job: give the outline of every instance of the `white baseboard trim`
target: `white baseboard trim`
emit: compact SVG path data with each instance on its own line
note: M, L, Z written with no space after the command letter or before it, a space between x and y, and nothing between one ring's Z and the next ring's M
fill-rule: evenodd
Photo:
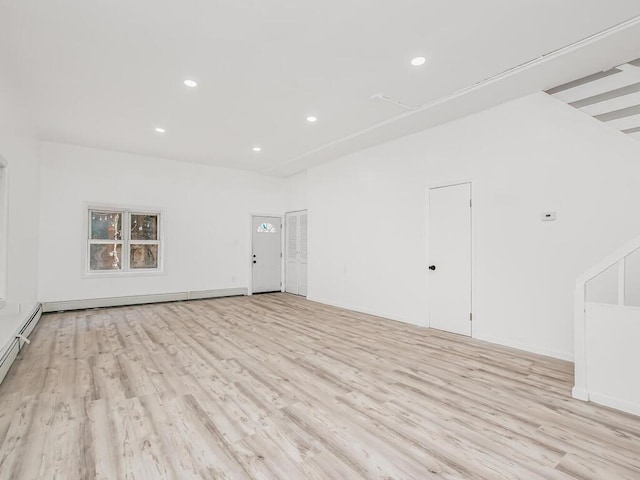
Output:
M247 288L231 288L229 289L224 289L184 292L114 297L63 301L47 302L43 304L44 312L54 312L107 307L126 306L168 302L196 299L218 298L222 297L247 295Z
M52 302L44 302L44 312L54 312L61 311L78 310L94 308L122 306L178 301L188 299L188 292L175 293L146 295L129 296L87 299Z
M244 296L248 295L248 288L230 288L228 289L207 290L197 291L193 291L189 292L189 299L202 299L215 298L235 296Z
M574 386L572 390L572 398L584 401L589 401L589 394L587 390L583 388L579 388Z
M575 361L573 355L569 353L552 350L546 348L501 338L484 335L474 335L473 338L484 341L528 352L571 362Z
M635 415L640 416L640 403L635 402L631 402L613 397L612 397L595 392L589 392L588 395L591 402L619 410Z
M9 341L0 351L0 382L1 384L21 349L26 343L24 339L28 338L39 321L43 312L42 304L37 304L34 308L19 326L14 335Z
M413 322L403 318L390 314L366 308L349 304L343 304L316 297L306 296L307 300L331 306L344 309L392 320L418 326L425 327L426 325Z
M573 355L568 353L555 351L535 346L489 336L473 336L473 338L508 347L536 354L573 362ZM428 325L410 321L404 318L358 306L330 301L319 297L307 296L308 300L340 308L342 308L406 323L423 327Z

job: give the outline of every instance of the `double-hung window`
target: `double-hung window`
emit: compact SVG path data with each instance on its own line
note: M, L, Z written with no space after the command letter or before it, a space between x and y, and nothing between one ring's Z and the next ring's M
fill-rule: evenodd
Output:
M140 272L159 272L162 268L161 213L157 211L143 211L131 209L97 208L88 208L87 273Z

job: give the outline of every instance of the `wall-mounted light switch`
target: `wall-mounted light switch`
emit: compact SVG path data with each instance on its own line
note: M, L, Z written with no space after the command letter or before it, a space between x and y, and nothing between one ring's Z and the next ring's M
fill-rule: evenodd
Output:
M556 219L556 213L554 212L543 212L542 215L542 221L555 221Z

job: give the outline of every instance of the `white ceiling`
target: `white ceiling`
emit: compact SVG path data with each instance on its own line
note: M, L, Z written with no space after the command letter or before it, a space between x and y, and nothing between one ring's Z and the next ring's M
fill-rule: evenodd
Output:
M392 103L370 100L378 92L410 105L425 104L639 16L640 4L637 0L406 0L382 1L360 0L132 0L0 0L0 76L28 98L41 139L78 144L182 160L287 175L321 161L393 138L520 95L546 88L640 56L640 22L583 49L568 49L564 58L527 68L499 84L480 89L475 98L452 98L450 109L443 104L408 115L408 111ZM408 60L417 55L428 57L426 66L411 67ZM199 81L199 88L191 90L181 84L186 77ZM319 117L313 126L304 121L309 113ZM167 128L165 136L153 133L156 126ZM260 154L251 151L256 143L264 148Z

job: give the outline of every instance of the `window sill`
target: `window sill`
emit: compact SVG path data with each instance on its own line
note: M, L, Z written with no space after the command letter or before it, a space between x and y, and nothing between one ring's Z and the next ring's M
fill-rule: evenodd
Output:
M117 278L140 277L145 277L162 276L167 274L164 270L148 270L146 271L135 271L113 272L83 272L82 277L84 279L94 279Z

